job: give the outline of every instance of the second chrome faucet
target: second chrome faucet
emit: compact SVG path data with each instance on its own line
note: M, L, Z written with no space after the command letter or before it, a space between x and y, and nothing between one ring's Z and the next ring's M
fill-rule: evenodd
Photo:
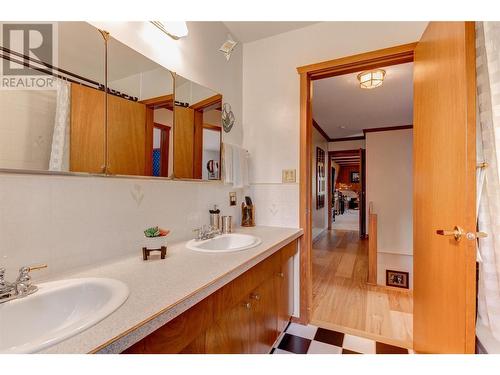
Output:
M202 241L200 240L205 240L213 238L216 236L221 234L221 231L217 228L211 225L204 225L200 228L197 228L192 231L196 233L195 240Z

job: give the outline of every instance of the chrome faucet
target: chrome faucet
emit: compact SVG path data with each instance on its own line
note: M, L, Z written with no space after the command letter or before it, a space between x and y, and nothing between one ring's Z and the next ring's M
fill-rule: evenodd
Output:
M210 225L204 225L200 228L197 228L192 231L196 233L195 240L199 241L204 240L211 239L221 234L221 231L217 228L214 227Z
M0 268L0 304L8 301L16 299L21 298L34 293L38 290L37 286L32 284L31 279L30 272L36 270L47 268L46 264L41 265L28 267L28 266L20 268L18 277L14 283L7 282L5 279L5 268Z

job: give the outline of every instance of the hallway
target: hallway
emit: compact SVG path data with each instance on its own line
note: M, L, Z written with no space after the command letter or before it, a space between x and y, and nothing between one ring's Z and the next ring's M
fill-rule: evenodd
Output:
M319 240L313 244L313 310L311 324L349 334L359 335L390 344L408 348L412 348L413 335L413 300L411 291L391 289L380 286L375 286L366 284L368 264L367 247L368 241L359 239L357 231L331 230Z
M346 209L343 215L335 215L335 221L332 222L332 229L338 230L349 231L357 231L359 228L359 210Z

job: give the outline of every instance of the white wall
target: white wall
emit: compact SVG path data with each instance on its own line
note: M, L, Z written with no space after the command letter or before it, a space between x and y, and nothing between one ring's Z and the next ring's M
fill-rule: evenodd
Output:
M299 185L280 184L282 169L299 169L299 76L295 68L303 65L407 43L417 41L425 28L427 22L325 22L253 42L245 44L243 50L243 123L244 145L251 153L250 177L256 205L259 209L257 224L269 224L298 226Z
M413 230L413 129L390 131L366 133L366 190L367 202L372 202L378 221L378 282L385 285L385 270L390 269L410 272L410 284L412 278Z
M7 267L8 278L12 279L20 266L44 262L50 267L37 273L37 278L42 278L83 266L130 254L139 254L143 230L148 226L157 225L171 229L171 241L190 238L192 229L209 221L208 210L215 204L219 205L223 213L233 215L236 223L240 222L238 206L229 208L229 191L236 191L219 183L209 182L186 182L146 179L0 174L0 264ZM225 134L233 143L241 144L241 48L237 48L228 63L218 49L229 32L221 22L188 23L189 36L176 42L147 22L110 22L98 24L116 38L167 68L223 94L225 100L230 102L236 117L236 123L231 133ZM238 191L238 202L242 192Z
M217 93L210 89L201 85L195 83L191 81L186 81L181 84L176 84L175 97L176 101L187 103L190 105L192 105L217 94Z
M328 163L328 141L313 127L311 155L312 153L312 161L311 170L313 171L312 176L312 233L313 241L321 235L328 227L328 187L327 182L329 178ZM316 204L317 189L316 188L316 148L319 147L325 151L325 157L323 161L325 166L325 203L323 208L317 209Z
M216 203L224 214L234 215L236 223L240 222L239 206L229 207L229 192L234 190L221 184L212 183L175 181L96 177L35 176L10 174L0 174L0 264L6 267L9 280L13 279L21 266L47 262L49 268L34 275L37 279L60 274L82 267L134 254L140 256L144 229L155 225L172 230L168 240L172 242L191 238L193 228L209 223L208 210ZM241 192L238 192L238 202L241 202Z
M365 146L365 140L351 140L349 141L343 141L329 142L328 145L328 151L332 151L353 150L363 148L364 150Z

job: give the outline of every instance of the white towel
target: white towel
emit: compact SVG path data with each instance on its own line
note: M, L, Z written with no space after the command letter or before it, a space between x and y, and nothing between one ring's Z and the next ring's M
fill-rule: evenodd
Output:
M232 184L233 182L233 146L229 144L225 143L224 142L223 146L222 171L223 169L223 180L225 184Z
M249 185L248 170L248 151L238 146L225 143L223 147L224 149L224 158L223 162L224 168L224 182L227 184L232 184L236 188L242 188Z

